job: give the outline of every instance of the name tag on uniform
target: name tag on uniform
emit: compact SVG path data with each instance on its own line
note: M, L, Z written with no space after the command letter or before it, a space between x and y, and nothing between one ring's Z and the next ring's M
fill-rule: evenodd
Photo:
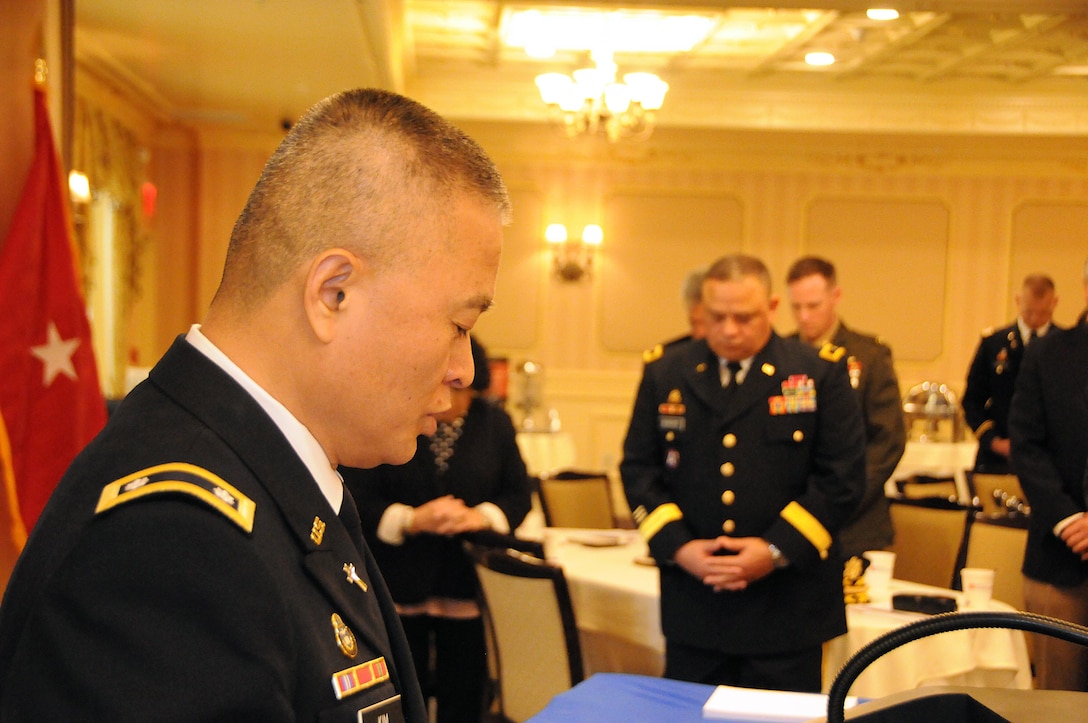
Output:
M659 415L659 430L684 431L686 427L686 420L684 416L668 415Z
M406 723L400 703L400 694L357 711L357 723Z

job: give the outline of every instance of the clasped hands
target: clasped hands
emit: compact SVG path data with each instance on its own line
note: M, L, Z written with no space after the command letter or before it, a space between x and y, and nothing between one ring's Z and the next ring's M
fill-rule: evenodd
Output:
M1079 556L1082 561L1088 561L1088 513L1086 513L1063 528L1061 532L1061 538L1073 553Z
M774 567L768 543L760 537L734 537L721 536L711 539L698 539L687 542L678 549L673 558L680 567L712 588L715 592L744 590L749 584L771 573Z
M464 501L451 495L446 495L427 502L415 508L411 526L407 531L411 534L422 533L450 536L466 532L471 532L489 528L490 524L486 517L477 509L467 506Z

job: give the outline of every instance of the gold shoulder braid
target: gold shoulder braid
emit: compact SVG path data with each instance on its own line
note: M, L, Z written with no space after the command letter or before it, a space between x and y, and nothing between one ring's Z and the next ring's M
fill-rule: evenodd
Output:
M653 347L644 351L643 354L643 362L648 363L652 362L660 358L664 352L664 348L662 344L658 344Z
M200 500L221 513L248 533L252 532L255 510L255 503L217 475L201 467L186 463L168 463L147 468L112 482L103 489L95 511L96 515L148 495L163 493L177 493L187 495Z
M833 362L838 362L842 358L846 351L845 347L837 346L828 341L819 349L819 356L824 359Z

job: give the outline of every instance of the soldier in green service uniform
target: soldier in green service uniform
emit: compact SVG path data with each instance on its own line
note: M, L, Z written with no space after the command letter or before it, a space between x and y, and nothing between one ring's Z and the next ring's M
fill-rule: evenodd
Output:
M797 327L794 337L818 349L834 347L846 360L850 382L860 401L865 425L866 447L866 491L858 510L839 532L839 542L846 557L860 556L864 551L883 549L892 543L894 533L884 486L893 473L905 450L906 434L899 387L890 348L878 338L849 329L838 316L837 307L843 293L837 282L835 267L829 260L814 256L807 256L794 261L787 274L788 295Z

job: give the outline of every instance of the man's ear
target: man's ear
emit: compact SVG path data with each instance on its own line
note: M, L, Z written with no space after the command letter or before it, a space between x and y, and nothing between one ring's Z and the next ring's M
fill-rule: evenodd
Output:
M362 299L354 293L362 276L362 261L354 254L342 248L326 249L314 259L307 274L304 292L304 307L307 319L317 338L324 343L330 342L334 335L336 323L341 313L354 301L358 302Z

